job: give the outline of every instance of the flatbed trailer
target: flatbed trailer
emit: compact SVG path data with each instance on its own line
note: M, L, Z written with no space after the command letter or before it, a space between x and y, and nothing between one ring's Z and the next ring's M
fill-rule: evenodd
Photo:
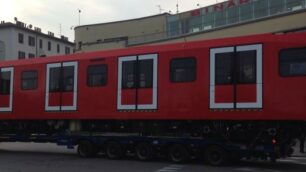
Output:
M208 164L216 166L221 165L231 160L238 160L244 158L249 158L253 157L267 159L274 161L280 156L281 150L285 150L274 141L268 144L254 144L250 145L234 143L224 139L209 139L198 137L177 137L161 136L157 137L151 136L143 136L136 134L106 133L71 132L61 133L52 135L40 134L32 134L28 135L16 134L8 134L0 135L0 142L24 142L47 143L54 143L60 146L65 146L70 149L77 147L78 155L82 157L93 157L102 151L109 159L120 159L128 154L134 156L143 161L148 161L161 156L169 158L173 163L182 163L188 161L189 159L204 158Z

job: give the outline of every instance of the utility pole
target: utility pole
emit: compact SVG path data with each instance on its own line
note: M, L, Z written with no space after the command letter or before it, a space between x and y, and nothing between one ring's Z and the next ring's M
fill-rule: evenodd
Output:
M59 36L63 35L62 34L62 26L60 22L59 24Z
M157 6L159 10L159 14L163 14L161 13L165 10L163 9L162 9L161 5L157 5Z
M78 18L79 24L77 25L80 25L80 19L81 11L82 10L78 9Z

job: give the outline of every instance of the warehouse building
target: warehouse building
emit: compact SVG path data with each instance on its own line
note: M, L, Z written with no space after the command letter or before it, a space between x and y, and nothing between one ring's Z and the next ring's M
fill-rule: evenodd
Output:
M300 22L305 20L306 16L306 0L230 0L228 1L205 7L177 14L170 14L166 13L158 15L123 21L79 26L75 28L76 52L82 52L121 48L133 46L170 43L175 42L190 41L239 36L254 34L269 33L278 33L304 30L306 27L306 22Z

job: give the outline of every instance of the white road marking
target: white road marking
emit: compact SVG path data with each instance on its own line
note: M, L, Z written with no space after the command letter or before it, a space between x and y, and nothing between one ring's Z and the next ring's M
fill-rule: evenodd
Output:
M250 172L255 172L259 171L264 172L282 172L278 170L263 169L259 168L251 168L245 167L247 168L236 168L235 170L239 171Z
M306 165L306 161L305 163L306 157L289 157L291 158L284 159L280 159L277 161L282 162L287 162L296 164L305 165Z
M157 172L177 172L185 167L184 165L171 165L166 167L165 167L156 171Z
M289 157L291 158L281 159L276 160L280 163L288 163L302 165L306 165L306 157ZM250 167L243 167L241 168L236 168L235 170L243 172L255 172L259 171L264 172L281 172L280 170L266 169Z
M290 157L290 159L301 160L306 160L306 157Z

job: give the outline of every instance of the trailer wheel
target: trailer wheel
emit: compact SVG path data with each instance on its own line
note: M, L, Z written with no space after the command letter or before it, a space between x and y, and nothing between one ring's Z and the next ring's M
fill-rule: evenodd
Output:
M77 151L79 156L85 158L87 158L92 157L98 153L98 148L94 144L89 141L80 141L78 145Z
M148 161L152 159L153 157L153 150L151 145L147 143L139 143L136 147L136 155L139 160L144 161Z
M227 158L227 156L226 152L222 147L218 146L212 146L208 147L205 151L204 156L205 160L209 165L218 166L219 166L225 163Z
M179 144L176 144L171 146L168 153L169 157L170 160L175 163L182 163L186 162L189 158L189 154L187 150L184 146Z
M123 154L123 149L120 143L119 143L115 141L111 141L107 143L105 152L108 158L113 159L118 159L122 158Z

